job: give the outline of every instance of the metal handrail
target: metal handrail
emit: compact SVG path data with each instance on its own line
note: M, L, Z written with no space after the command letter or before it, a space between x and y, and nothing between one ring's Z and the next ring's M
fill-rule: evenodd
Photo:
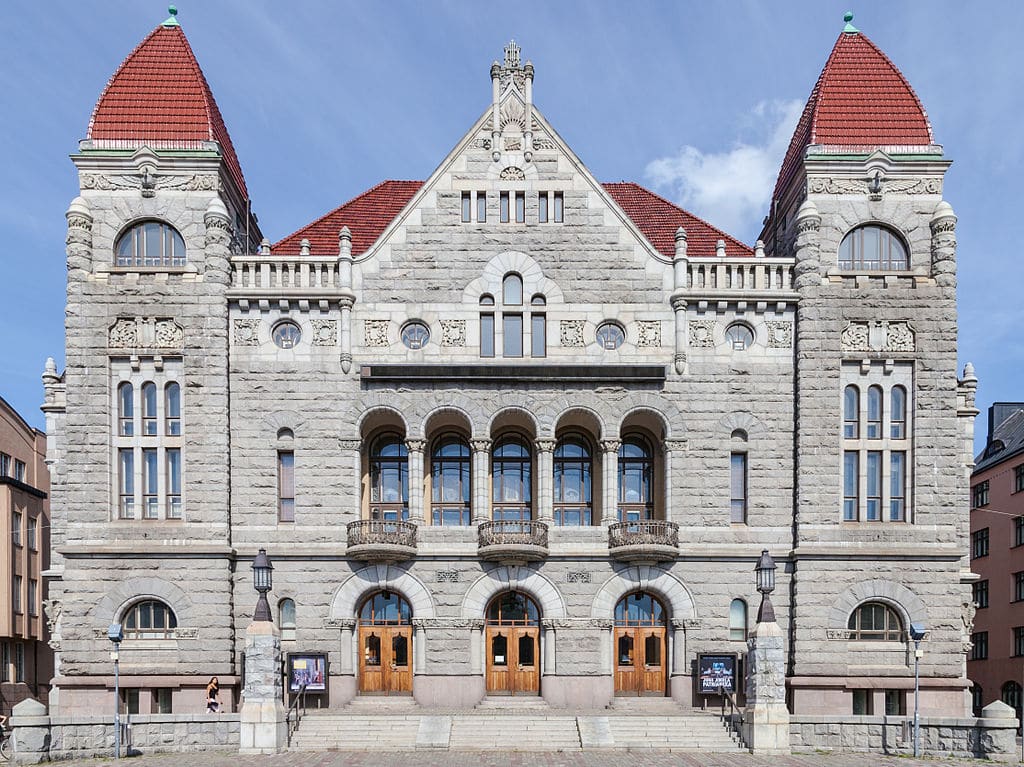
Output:
M615 548L624 546L645 545L658 545L669 546L679 548L679 525L673 522L656 520L646 521L635 521L619 522L609 526L609 548Z
M480 548L495 545L528 545L548 548L548 527L547 523L531 520L496 520L481 523L478 529L478 544Z
M722 699L720 717L724 725L732 731L743 745L746 745L743 735L743 724L744 718L743 713L736 703L735 697L735 693L727 692L723 690L721 694ZM727 713L726 709L727 702L729 710Z
M416 524L405 521L371 520L361 520L349 523L347 527L347 538L349 546L372 544L384 544L416 547L417 528Z
M306 685L303 684L289 706L286 716L287 740L287 745L290 747L293 734L296 730L306 709Z

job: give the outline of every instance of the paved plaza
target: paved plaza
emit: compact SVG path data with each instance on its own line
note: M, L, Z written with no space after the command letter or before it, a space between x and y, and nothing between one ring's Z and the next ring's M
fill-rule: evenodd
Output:
M233 767L244 765L249 767L591 767L865 767L954 767L961 765L994 764L984 760L954 759L919 759L863 753L841 754L806 754L787 756L754 756L747 754L693 754L609 751L602 753L530 752L514 753L482 752L459 752L374 753L337 752L294 752L270 756L243 756L228 752L206 752L135 757L118 761L111 758L63 762L68 767Z

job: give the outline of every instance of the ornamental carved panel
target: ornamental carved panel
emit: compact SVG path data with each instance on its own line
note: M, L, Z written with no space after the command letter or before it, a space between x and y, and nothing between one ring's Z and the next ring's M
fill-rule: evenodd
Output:
M466 320L458 319L460 320L440 320L442 330L441 345L444 347L465 347L467 344L467 329Z
M460 572L457 570L440 570L436 572L436 582L446 582L455 583L460 582Z
M651 321L643 320L637 323L638 330L637 347L660 347L662 342L661 339L661 322L657 320Z
M184 329L171 319L137 318L119 318L108 331L108 348L113 349L146 349L180 351L184 344Z
M333 319L311 319L310 322L313 329L312 346L335 346L337 338L337 321Z
M233 325L233 340L236 346L254 346L258 345L258 331L261 320L255 319L235 319Z
M157 320L154 325L154 338L156 348L165 349L179 349L183 346L184 334L183 328L179 326L172 320L167 319L163 320Z
M690 346L696 348L710 348L714 346L714 332L715 322L712 320L693 320L688 323L689 329L689 336Z
M388 332L390 321L385 319L369 319L364 321L364 345L368 347L385 347L389 346Z
M843 352L913 352L916 346L914 333L907 322L869 321L858 322L854 320L843 331L841 337L841 347Z
M584 583L588 584L592 582L592 576L590 572L584 571L570 571L566 573L566 583Z
M769 348L791 348L793 340L793 324L789 321L766 321L765 325L767 330Z
M500 171L500 180L511 180L518 181L525 180L525 173L521 168L514 166L509 166ZM506 151L512 151L521 149L519 139L505 139L505 147Z
M108 336L108 346L113 349L131 349L139 347L138 336L137 323L135 319L130 319L122 318L117 320L113 326L109 329Z
M584 333L585 320L560 320L560 331L561 345L564 347L585 347Z

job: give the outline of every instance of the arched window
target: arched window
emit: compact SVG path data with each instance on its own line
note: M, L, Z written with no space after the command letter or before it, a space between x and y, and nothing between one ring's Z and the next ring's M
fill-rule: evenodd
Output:
M857 439L859 436L859 391L857 386L849 385L844 389L843 408L843 437L847 439Z
M894 609L888 605L878 602L869 602L858 606L850 616L848 624L851 640L866 641L901 641L903 633L902 624Z
M581 435L567 435L558 441L554 454L554 516L555 524L569 526L592 525L592 452L588 443Z
M471 525L471 469L469 445L463 437L455 434L446 434L435 440L431 455L431 507L432 525Z
M505 592L495 597L489 604L486 615L487 625L508 626L539 626L539 611L534 601L526 595L519 592Z
M1011 680L1005 683L1001 689L1001 701L1015 709L1019 721L1021 719L1022 709L1022 689L1019 683Z
M868 390L867 413L867 431L866 435L868 439L882 439L883 399L883 395L882 388L877 385L871 385Z
M653 491L653 451L648 441L640 435L632 435L624 438L618 452L618 515L621 522L651 520L654 516Z
M752 344L754 340L754 335L752 329L744 323L734 323L727 328L725 335L726 340L732 350L737 351L743 351L749 348Z
M142 387L142 434L145 436L155 436L158 434L157 427L157 390L156 385L152 382L145 382Z
M278 614L280 631L282 640L294 640L296 637L296 611L294 599L284 598L278 603Z
M119 436L130 436L134 436L134 414L133 387L131 383L123 382L118 387L118 404Z
M408 517L408 451L401 437L396 434L385 434L378 437L371 443L370 459L370 518L374 520L405 521Z
M664 609L660 601L647 592L635 592L624 597L618 602L615 608L614 620L616 626L666 626L666 618Z
M183 238L172 226L159 221L143 221L126 230L118 239L115 250L117 266L142 267L156 267L165 266L177 267L184 266L186 262L186 252Z
M158 600L144 600L136 603L130 607L123 619L124 627L124 638L129 639L155 639L174 638L174 630L177 626L176 616L169 606Z
M892 439L906 439L906 422L907 418L906 409L906 389L901 386L897 385L892 388L890 395L890 435Z
M745 640L747 637L747 603L742 599L737 598L731 601L729 616L729 640Z
M376 593L366 599L361 608L359 620L361 625L408 625L411 620L411 609L409 603L399 595L394 592L385 590Z
M881 271L906 271L909 267L908 252L901 238L890 229L876 225L865 225L856 228L847 234L840 245L839 254L839 268L846 270Z
M177 382L170 382L165 387L165 434L168 436L180 436L182 432L181 429L181 408L180 387Z
M511 434L501 437L495 444L492 451L492 519L496 521L501 520L532 520L532 458L530 449L524 438L518 435Z
M510 305L522 305L523 301L523 282L521 276L513 272L511 272L505 275L502 285L502 303L507 306Z

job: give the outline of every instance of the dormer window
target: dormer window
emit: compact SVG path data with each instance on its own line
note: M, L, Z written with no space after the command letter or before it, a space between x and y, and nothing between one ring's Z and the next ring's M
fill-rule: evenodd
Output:
M171 226L163 222L150 220L137 223L124 232L118 239L115 250L117 266L130 267L183 267L186 262L186 251L183 237Z
M839 251L839 267L843 270L868 271L906 271L909 267L909 258L907 249L901 238L892 230L881 226L872 224L858 227L848 233L841 243Z

